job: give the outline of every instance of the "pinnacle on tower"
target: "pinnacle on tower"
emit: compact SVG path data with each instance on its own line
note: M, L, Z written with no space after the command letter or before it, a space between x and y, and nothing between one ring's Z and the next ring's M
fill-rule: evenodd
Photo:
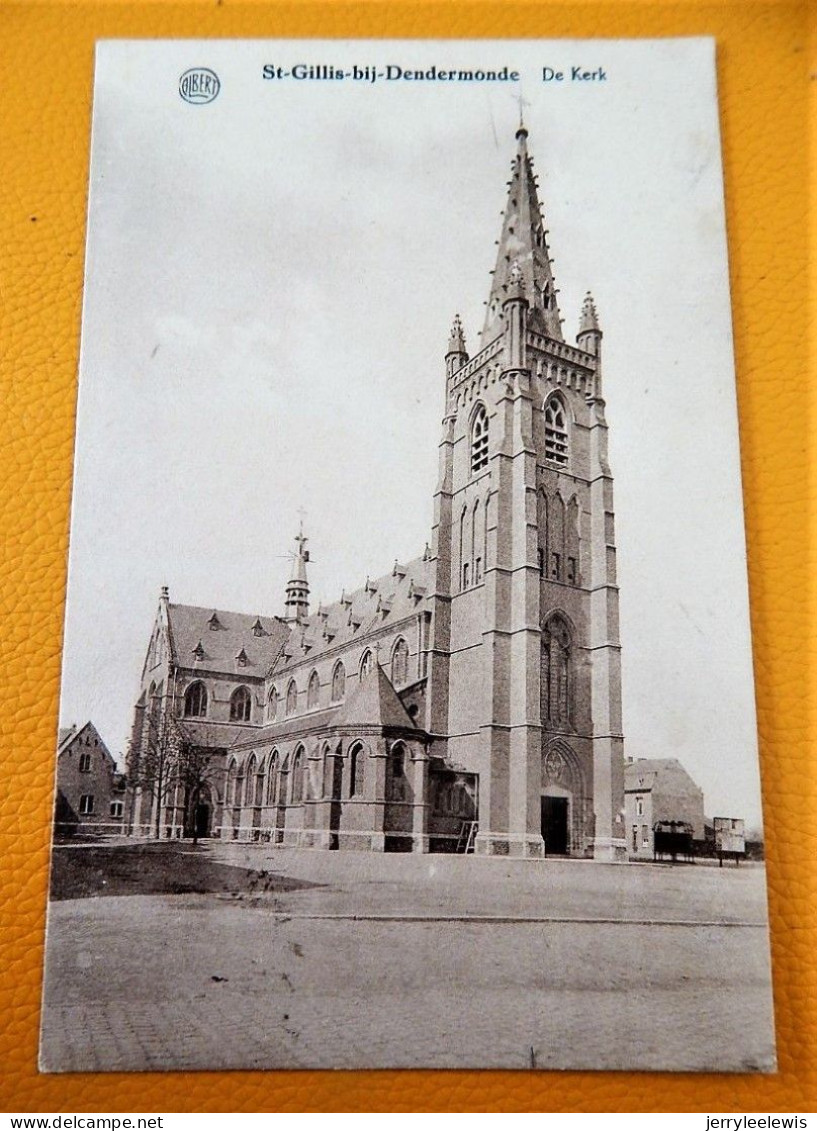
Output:
M292 622L301 622L309 616L309 589L306 566L309 561L309 551L305 549L307 538L303 532L303 523L301 522L298 534L295 539L299 549L293 554L293 564L290 579L286 585L285 620Z
M509 294L510 277L513 266L517 266L521 276L521 290L529 305L528 324L531 329L559 341L564 341L556 298L556 290L546 238L547 234L540 206L532 162L527 150L528 131L521 123L516 132L517 147L504 215L503 225L480 344L482 349L501 334L504 328L502 306Z
M451 377L463 367L468 361L464 332L459 314L456 313L449 338L445 361L447 377Z
M464 332L459 314L456 314L453 322L448 344L448 353L467 353Z
M583 303L580 318L579 329L576 340L578 347L599 358L600 353L602 334L594 301L591 292L587 291Z
M580 319L579 333L581 334L587 331L599 331L599 326L598 317L594 301L591 292L587 291L583 302Z

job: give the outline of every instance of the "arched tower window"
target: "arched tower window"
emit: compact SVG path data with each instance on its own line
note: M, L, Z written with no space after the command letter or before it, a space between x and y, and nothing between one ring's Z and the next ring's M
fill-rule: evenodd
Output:
M472 517L472 551L473 573L473 584L478 585L482 583L484 562L483 555L483 546L485 539L485 534L483 524L485 517L484 509L481 505L479 500L475 500Z
M488 465L488 443L489 433L487 412L484 405L480 404L473 418L471 429L471 473L477 473Z
M545 405L545 460L560 467L566 466L568 462L568 437L566 419L566 411L563 403L558 396L552 396Z
M350 776L349 795L350 797L362 794L364 785L365 765L365 750L361 743L355 743L350 750Z
M313 671L309 679L307 695L307 709L316 709L319 703L320 689L320 683L317 671Z
M245 686L241 686L234 691L231 697L230 704L230 721L249 721L251 714L251 696L249 691Z
M568 725L572 722L573 710L573 691L571 671L571 637L567 624L559 614L554 614L547 621L542 631L541 648L541 711L543 720L555 725Z
M469 582L469 565L467 553L467 522L468 512L466 507L463 508L460 518L459 538L460 552L459 556L460 562L460 586L462 590L467 589Z
M185 717L204 717L207 713L207 692L203 683L198 681L189 686L185 694L184 705L184 713Z
M339 660L335 666L332 677L331 694L331 699L333 703L342 701L345 695L345 686L346 678L344 664Z
M396 687L406 683L408 678L409 648L404 638L400 637L395 645L392 653L391 672L391 678L392 682Z
M296 713L297 707L297 698L298 694L296 680L292 679L288 686L286 697L286 715L290 716Z
M367 650L362 659L360 667L360 675L361 679L365 678L371 671L373 666L373 656L371 651Z
M270 690L268 698L268 717L270 721L275 720L278 712L278 693L276 688L274 685Z

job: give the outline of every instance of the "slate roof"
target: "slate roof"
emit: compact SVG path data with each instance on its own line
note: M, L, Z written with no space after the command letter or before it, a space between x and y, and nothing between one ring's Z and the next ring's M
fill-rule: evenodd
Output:
M367 582L362 588L343 594L340 600L332 604L321 606L307 618L292 627L291 636L274 669L279 672L307 658L313 659L334 648L362 640L370 633L418 613L426 607L431 575L431 564L425 555L404 565L397 563L389 574Z
M74 741L79 739L88 732L88 736L97 740L98 748L110 761L112 765L116 767L116 761L92 721L89 720L79 728L75 725L67 728L60 728L58 734L58 755L68 749Z
M279 653L290 632L290 626L278 618L239 613L194 606L168 603L168 614L173 658L180 665L198 670L241 673L247 677L263 678ZM241 663L237 658L243 650L247 662ZM201 659L195 652L201 645Z
M669 779L683 779L684 785L699 788L678 759L673 758L665 759L657 759L639 758L630 763L625 764L625 790L631 791L644 790L651 790L655 784L655 780L659 775Z
M176 723L184 736L193 743L202 747L228 748L243 739L249 740L255 738L260 728L248 724L242 725L231 723L221 723L206 719L199 720L190 718L176 719Z
M375 664L372 671L358 684L346 701L342 712L335 725L375 725L385 727L407 727L415 729L414 724L385 673L379 664Z
M174 603L167 604L173 660L191 670L227 672L247 678L264 678L270 668L279 673L307 658L313 659L332 649L361 641L369 634L418 613L426 607L432 568L426 554L404 565L397 563L389 574L367 582L362 588L342 594L340 601L319 608L307 618L293 624L277 618Z
M62 747L66 740L77 733L77 728L75 724L70 725L72 726L59 728L58 733L58 749Z
M309 734L335 721L343 704L335 704L328 708L290 717L255 728L251 732L246 729L234 738L233 747L270 744Z

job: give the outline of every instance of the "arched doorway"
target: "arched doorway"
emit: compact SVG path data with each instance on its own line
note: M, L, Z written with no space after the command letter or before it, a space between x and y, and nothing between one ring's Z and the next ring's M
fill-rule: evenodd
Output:
M541 832L544 840L546 856L564 856L581 854L584 843L583 823L586 804L583 774L576 754L564 740L552 741L543 753L541 787Z

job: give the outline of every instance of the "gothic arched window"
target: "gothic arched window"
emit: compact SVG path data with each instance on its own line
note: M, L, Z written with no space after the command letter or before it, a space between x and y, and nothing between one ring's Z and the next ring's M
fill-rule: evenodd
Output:
M392 653L391 674L392 683L396 686L404 684L408 681L408 673L409 649L405 639L400 637L395 645Z
M289 716L294 714L297 709L297 686L295 681L293 678L288 687L286 697L286 715Z
M232 759L227 769L225 787L225 805L230 806L235 805L236 799L237 764L234 758Z
M486 467L488 463L488 417L484 405L480 404L473 418L471 428L471 470L474 474Z
M185 693L184 706L184 713L185 717L204 717L207 713L207 692L203 683L197 681L190 686Z
M270 690L268 698L268 717L271 721L275 720L278 710L278 694L277 689L273 686Z
M389 757L387 780L387 798L398 801L405 799L405 748L400 742L392 747Z
M351 748L350 755L350 772L349 797L361 794L363 790L365 767L365 750L361 743L357 743Z
M371 672L373 665L373 656L371 651L367 650L362 659L360 667L360 675L361 679L366 677Z
M230 704L230 721L249 721L251 714L251 698L249 690L245 686L241 686L234 691L231 697Z
M256 755L252 753L247 763L245 771L245 790L243 802L245 806L249 806L253 804L254 797L255 781L257 768Z
M275 803L277 799L277 786L278 752L274 748L270 755L268 773L267 804L271 805Z
M346 681L345 669L341 661L338 661L335 666L332 677L331 694L331 699L333 703L343 700L345 693L345 679Z
M319 677L317 671L313 671L309 679L307 695L307 709L313 709L319 705L320 685Z
M254 806L259 807L264 804L264 789L265 785L266 767L263 758L258 767L255 780Z
M542 633L541 694L542 718L552 723L565 725L571 723L573 711L572 706L573 689L570 669L571 651L571 639L568 627L561 615L555 614L548 619Z
M303 787L304 761L305 753L303 747L299 747L295 755L292 767L291 800L294 803L300 803L303 799Z
M568 438L565 408L559 396L552 396L545 406L545 459L549 462L562 467L566 466L568 462Z

